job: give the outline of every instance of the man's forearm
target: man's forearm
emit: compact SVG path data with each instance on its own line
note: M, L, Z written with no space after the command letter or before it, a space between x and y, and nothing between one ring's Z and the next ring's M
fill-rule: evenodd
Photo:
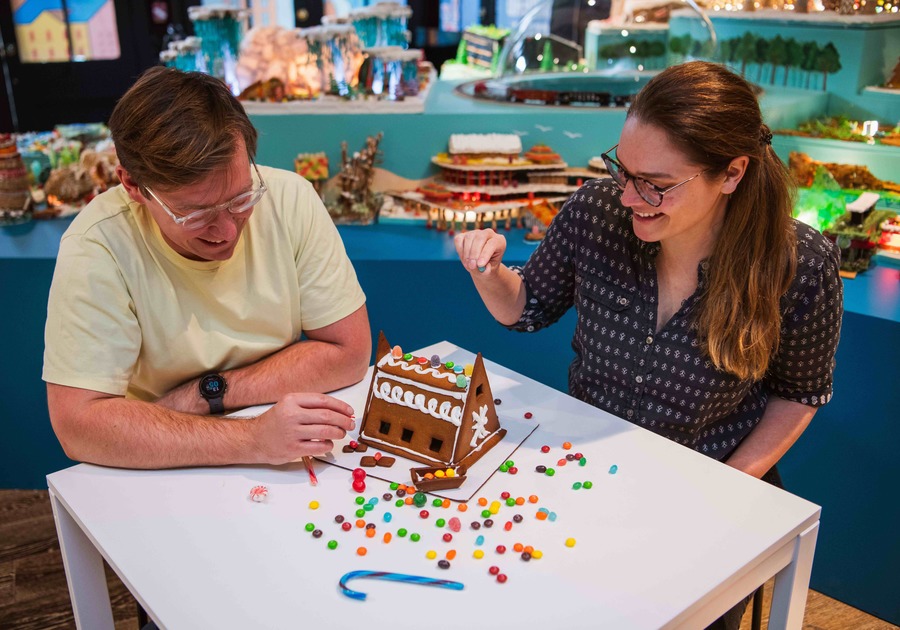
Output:
M220 465L238 463L254 463L259 461L252 429L252 421L204 417L171 410L156 404L115 397L95 400L81 408L63 428L62 423L54 423L57 434L68 456L79 461L119 467L148 469L198 465Z

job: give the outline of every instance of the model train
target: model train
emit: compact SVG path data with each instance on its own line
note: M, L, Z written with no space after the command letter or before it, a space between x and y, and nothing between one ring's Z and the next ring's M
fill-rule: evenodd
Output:
M613 95L607 91L565 90L547 90L516 88L505 86L498 86L497 82L489 85L483 81L475 84L474 89L475 95L494 100L516 103L551 105L593 106L600 107L627 107L630 103L633 95Z

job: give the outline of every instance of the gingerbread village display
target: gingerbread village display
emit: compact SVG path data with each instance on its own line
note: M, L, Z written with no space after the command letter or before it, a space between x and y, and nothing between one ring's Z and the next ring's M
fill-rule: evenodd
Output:
M359 442L427 465L410 471L419 488L432 471L449 469L449 482L440 487L456 487L464 480L466 470L501 440L507 432L500 425L482 356L478 354L473 364L464 366L442 361L438 356L426 357L403 353L398 345L392 349L382 333L379 337L375 367L359 432Z
M571 168L548 145L536 145L523 154L520 136L513 134L453 134L450 138L447 151L432 158L432 163L440 168L439 175L412 191L389 191L385 193L399 202L408 213L427 216L426 226L449 231L488 227L494 228L529 225L535 238L539 238L568 197L586 180L605 175L600 169Z

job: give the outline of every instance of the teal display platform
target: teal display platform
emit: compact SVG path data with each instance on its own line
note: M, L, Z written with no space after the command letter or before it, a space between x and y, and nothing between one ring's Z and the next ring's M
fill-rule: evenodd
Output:
M894 623L900 623L900 600L896 595L896 575L900 562L900 541L895 534L900 511L895 492L900 480L900 460L895 456L900 432L897 418L900 407L900 365L895 354L900 346L900 269L879 265L845 284L845 318L838 352L834 400L819 411L810 427L779 465L789 491L824 506L811 587ZM561 391L567 390L567 369L573 355L570 344L576 318L571 311L556 325L533 335L511 332L495 323L482 306L469 278L456 259L450 236L418 226L381 225L339 228L366 295L373 335L383 330L391 341L413 349L445 338ZM41 371L46 301L60 238L69 221L51 221L0 229L0 286L4 307L0 312L0 328L4 333L5 359L0 367L0 410L4 432L0 447L0 488L44 488L46 474L71 465L58 445L49 423ZM524 262L534 247L523 242L521 230L509 233L509 262Z

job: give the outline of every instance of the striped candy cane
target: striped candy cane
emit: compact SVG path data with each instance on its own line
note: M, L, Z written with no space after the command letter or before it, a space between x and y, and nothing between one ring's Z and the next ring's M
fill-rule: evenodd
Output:
M460 582L432 578L391 572L361 570L349 572L342 576L339 582L339 585L343 594L351 598L365 601L367 596L366 593L350 589L347 585L348 581L355 578L364 578L379 579L417 584L428 586L434 586L458 590L463 590L464 584Z

